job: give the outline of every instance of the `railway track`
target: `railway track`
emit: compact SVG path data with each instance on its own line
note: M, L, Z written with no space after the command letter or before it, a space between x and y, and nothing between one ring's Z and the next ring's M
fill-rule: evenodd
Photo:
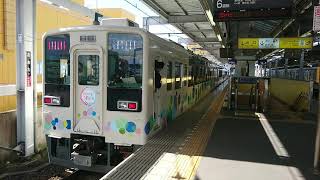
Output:
M40 166L31 170L8 173L7 173L0 175L0 180L75 180L79 179L84 180L94 180L99 179L105 174L79 170L77 169L68 168L60 166L47 163Z

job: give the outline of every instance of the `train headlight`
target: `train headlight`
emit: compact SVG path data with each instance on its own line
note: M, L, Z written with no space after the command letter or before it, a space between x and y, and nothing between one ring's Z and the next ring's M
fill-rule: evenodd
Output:
M43 100L44 104L49 105L59 105L57 106L61 105L61 102L60 97L50 96L44 96L44 99Z
M60 102L60 98L53 98L52 100L52 104L55 105L60 105L61 103Z
M124 101L118 101L118 109L125 110L129 109L128 108L128 102Z
M118 101L117 104L117 108L121 110L126 110L133 111L137 110L138 106L138 103L137 102L127 101Z

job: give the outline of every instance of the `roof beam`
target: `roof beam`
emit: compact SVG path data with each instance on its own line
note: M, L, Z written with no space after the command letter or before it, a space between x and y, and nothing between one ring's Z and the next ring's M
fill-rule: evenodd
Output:
M186 30L186 32L191 32L189 33L198 32L214 32L213 29L197 29L193 30Z
M215 43L219 42L218 38L196 38L195 37L194 42L197 42L202 43L200 42L205 43Z
M167 19L169 17L168 13L163 9L159 7L161 6L153 0L142 0L144 3L152 9L153 9L162 16Z
M208 22L208 21L205 15L184 15L182 16L169 16L168 19L168 23L172 24L181 23L187 23L204 22Z
M163 18L168 19L169 15L165 10L160 7L160 5L153 0L142 0L144 3L152 9L156 10ZM184 28L179 24L173 24L184 33L190 37L190 38L194 39L196 37L190 33L186 32Z

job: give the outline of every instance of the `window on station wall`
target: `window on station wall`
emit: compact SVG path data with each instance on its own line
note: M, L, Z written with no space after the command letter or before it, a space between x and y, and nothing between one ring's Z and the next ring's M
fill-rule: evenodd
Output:
M183 86L187 86L188 74L188 68L186 64L183 65L184 69L183 76L184 76L183 81Z
M202 65L200 65L199 70L199 82L200 84L203 80L203 69Z
M181 76L182 68L182 64L180 63L175 63L175 89L180 89L181 87L182 82L180 81L182 80Z
M172 62L168 62L167 67L167 90L171 90L172 88L173 81L172 77L173 71L173 67L171 66L173 66Z

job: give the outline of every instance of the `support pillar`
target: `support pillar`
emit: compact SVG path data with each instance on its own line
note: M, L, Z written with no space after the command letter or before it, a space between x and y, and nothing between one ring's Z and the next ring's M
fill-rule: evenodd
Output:
M319 170L320 166L320 93L319 91L318 98L318 102L317 117L318 121L317 122L317 132L315 140L315 147L314 164L314 169L316 174L319 174L320 172L320 168Z
M275 77L278 78L279 77L278 68L278 59L276 59L275 62Z
M268 77L271 78L271 72L272 62L269 62L268 64L269 74L268 72Z
M304 64L304 60L305 52L306 51L302 50L300 59L299 70L299 80L303 80L304 78L304 68L303 70Z
M285 63L284 68L285 66L284 78L288 79L288 58L285 58Z
M35 80L36 78L34 69L35 69L34 63L35 65L34 57L35 47L34 42L36 41L35 34L35 22L36 0L16 0L16 14L17 23L16 21L17 35L17 49L16 53L17 61L16 65L17 74L17 138L17 142L21 150L25 156L29 156L33 154L35 145L34 142L34 124L36 115L35 108L34 99L36 99L36 87Z

